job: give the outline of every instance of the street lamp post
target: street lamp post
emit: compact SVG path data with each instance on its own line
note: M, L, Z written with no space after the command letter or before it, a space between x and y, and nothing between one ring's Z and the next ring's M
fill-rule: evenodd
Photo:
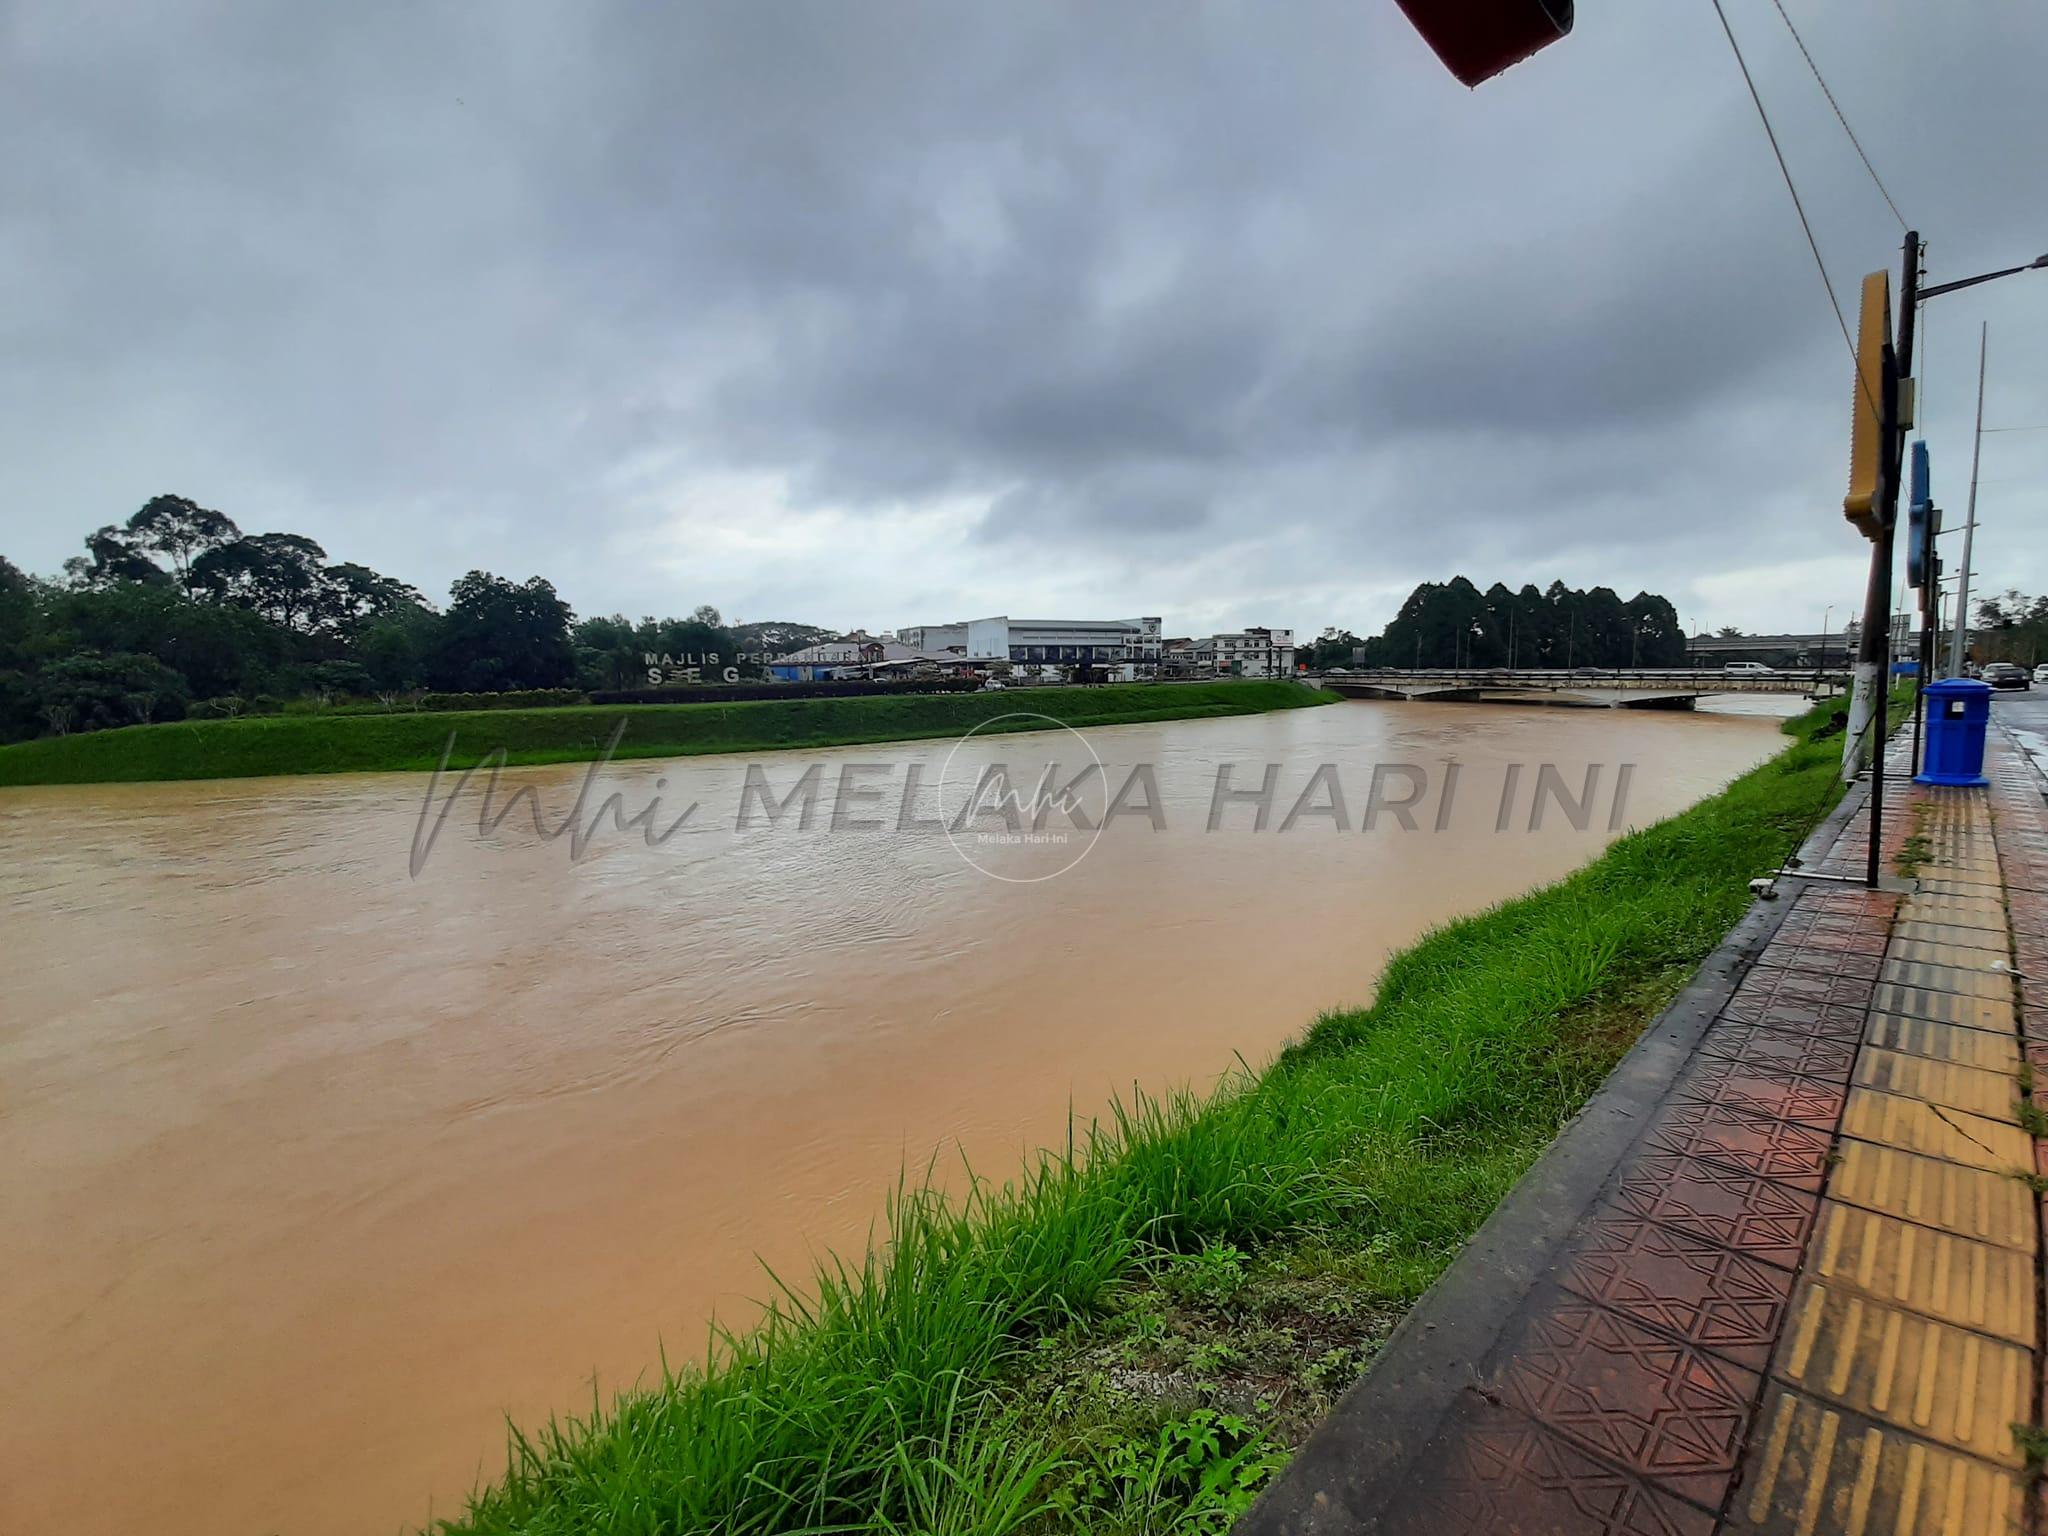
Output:
M1905 433L1900 384L1913 376L1917 310L1926 300L2029 270L2048 269L2048 253L2027 264L1924 287L1920 283L1921 244L1917 231L1907 231L1897 344L1885 344L1877 381L1878 471L1870 510L1874 543L1856 671L1871 695L1871 818L1865 884L1874 890L1879 885L1882 856L1887 712L1891 658L1891 591L1895 537ZM1845 744L1845 757L1853 762L1860 749L1857 711L1852 700L1850 740ZM1960 635L1964 614L1959 604L1956 629Z
M1949 676L1960 676L1962 672L1967 624L1969 584L1981 450L1986 356L1988 348L1988 322L1980 325L1980 362L1971 473L1966 513L1957 596L1956 621L1950 644ZM2043 257L2040 264L2048 264L2048 257Z

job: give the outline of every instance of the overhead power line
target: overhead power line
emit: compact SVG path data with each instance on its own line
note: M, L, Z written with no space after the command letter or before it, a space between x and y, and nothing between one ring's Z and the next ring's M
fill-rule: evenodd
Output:
M1903 230L1908 228L1907 223L1847 120L1811 53L1786 10L1781 0L1771 1L1799 49L1822 92L1881 195Z
M1863 378L1855 342L1849 332L1842 308L1820 252L1814 232L1776 134L1753 77L1731 27L1721 0L1711 0L1764 128L1818 270L1860 385Z

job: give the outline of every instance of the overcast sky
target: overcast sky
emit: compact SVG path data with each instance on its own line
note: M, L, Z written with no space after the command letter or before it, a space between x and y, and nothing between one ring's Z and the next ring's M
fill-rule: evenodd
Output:
M1664 591L1693 626L1809 627L1860 602L1865 550L1840 517L1852 372L1842 338L1710 4L1585 0L1574 36L1474 93L1450 80L1389 0L661 4L293 5L0 0L0 553L51 574L90 529L171 491L444 593L470 567L550 577L579 612L671 613L710 601L730 616L879 628L972 615L1164 615L1173 633L1245 623L1378 628L1416 580L1470 577ZM1845 6L1786 0L1882 176L1927 239L1934 282L2048 251L2048 164L2040 118L2048 7L1998 4ZM1933 302L1922 357L1938 499L1962 518L1979 319L1992 324L1988 426L2048 426L2048 271ZM1860 274L1896 262L1901 236L1766 0L1726 0L1786 146L1851 325ZM1984 585L2048 589L2041 514L2048 431L1986 437L1978 566Z

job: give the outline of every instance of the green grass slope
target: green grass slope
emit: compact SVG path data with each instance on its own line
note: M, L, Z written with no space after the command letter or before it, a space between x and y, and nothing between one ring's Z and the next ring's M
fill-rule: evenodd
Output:
M306 715L182 722L71 735L0 747L0 785L168 780L433 769L453 731L452 767L463 768L502 746L511 765L582 761L598 757L623 719L626 728L614 755L625 758L826 746L950 736L1005 716L1038 716L1076 726L1246 714L1335 702L1335 696L1287 681L1224 681L1208 683L1122 685L1093 688L1020 689L981 693L749 701L684 705L594 706L472 712ZM1045 718L1000 720L992 731L1045 729Z

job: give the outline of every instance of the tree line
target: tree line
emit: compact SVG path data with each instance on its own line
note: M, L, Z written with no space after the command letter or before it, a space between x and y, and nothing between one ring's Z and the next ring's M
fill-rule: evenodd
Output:
M2030 667L2048 659L2048 597L2033 597L2010 588L2003 593L1976 602L1976 624L1972 634L1971 654L1979 661L2007 661Z
M715 608L704 606L685 618L593 617L579 620L544 577L515 581L477 569L455 581L443 608L410 585L350 561L334 562L313 538L286 532L244 533L229 516L178 495L148 500L126 523L106 525L84 538L84 553L65 562L62 579L39 579L0 556L0 740L207 715L236 715L349 698L396 700L419 693L612 688L630 685L640 673L643 653L732 654L741 648Z
M1609 588L1572 589L1555 580L1541 592L1531 583L1514 592L1498 581L1483 591L1462 575L1447 583L1420 583L1381 634L1364 640L1343 629L1327 630L1307 649L1310 666L1538 668L1676 668L1688 664L1685 639L1675 607L1663 596L1642 592L1625 601Z

